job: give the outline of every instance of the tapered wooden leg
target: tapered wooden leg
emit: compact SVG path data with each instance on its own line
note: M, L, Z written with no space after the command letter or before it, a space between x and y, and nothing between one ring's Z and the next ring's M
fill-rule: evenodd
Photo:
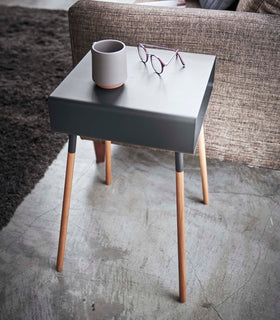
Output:
M204 203L207 204L209 203L208 182L207 171L206 155L205 148L204 129L203 126L202 126L198 142L199 151L200 165L201 172L202 186Z
M102 142L93 141L94 146L95 150L96 158L96 163L101 163L105 161L105 144Z
M57 271L62 271L63 267L64 256L66 239L69 211L72 185L75 156L76 142L76 136L70 134L69 138L69 142L67 162L65 182L64 191L63 206L62 211L61 222L59 242L57 260L57 265L56 267Z
M178 247L178 258L179 280L179 290L180 302L186 302L186 267L185 244L185 234L184 211L184 182L183 159L183 153L175 153L176 167L176 189L177 211L177 225Z
M106 140L105 142L105 146L106 162L106 184L109 185L111 184L111 141Z

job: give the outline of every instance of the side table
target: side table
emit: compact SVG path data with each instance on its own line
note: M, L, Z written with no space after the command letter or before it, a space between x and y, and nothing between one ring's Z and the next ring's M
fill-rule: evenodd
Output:
M106 162L106 183L111 185L111 141L115 142L172 151L175 153L177 216L178 255L179 273L179 293L181 303L186 301L185 227L184 222L184 180L183 153L194 153L197 143L199 147L199 152L204 203L208 203L208 188L203 123L214 82L215 56L182 52L181 55L186 65L184 69L177 60L172 61L161 76L156 75L150 65L145 65L138 59L137 47L127 47L128 71L128 78L126 83L118 89L110 90L101 89L94 84L91 78L91 55L90 51L53 92L48 99L51 125L52 130L67 133L69 137L68 153L59 244L57 263L57 270L62 272L66 239L70 202L77 135L105 140ZM170 52L163 50L152 50L166 62L170 56Z

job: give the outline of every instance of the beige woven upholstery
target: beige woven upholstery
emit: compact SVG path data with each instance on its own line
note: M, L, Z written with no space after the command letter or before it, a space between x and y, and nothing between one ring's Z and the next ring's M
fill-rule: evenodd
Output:
M240 0L237 7L237 11L254 12L263 13L276 14L280 14L280 0Z
M205 124L205 132L207 156L213 158L243 162L251 165L275 168L280 168L280 92L279 88L280 80L280 16L254 13L209 10L188 8L184 9L146 6L84 0L76 3L69 11L70 31L74 66L83 57L90 48L93 41L108 38L115 38L123 41L128 45L135 45L139 41L177 48L186 51L217 55L217 61L214 88L207 113Z

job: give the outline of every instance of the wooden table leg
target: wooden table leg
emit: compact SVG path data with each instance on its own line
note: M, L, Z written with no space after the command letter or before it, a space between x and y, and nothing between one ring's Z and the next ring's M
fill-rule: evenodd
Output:
M96 163L101 163L105 161L105 146L104 142L94 141L93 141L96 157Z
M204 129L203 126L202 126L198 142L199 152L200 163L201 175L202 183L203 195L204 203L207 204L209 203L208 182L207 171L206 155L205 148Z
M65 180L64 193L61 221L60 233L57 259L57 265L56 267L57 271L62 271L63 267L64 256L67 230L70 203L72 184L74 164L75 159L76 141L77 135L69 135L69 139L68 152L66 172Z
M105 143L106 165L106 184L109 185L111 184L111 141L106 140Z
M175 152L176 174L176 189L177 211L177 225L178 247L178 256L179 278L179 290L180 302L186 302L186 265L185 242L185 234L184 211L184 179L183 158L183 154Z

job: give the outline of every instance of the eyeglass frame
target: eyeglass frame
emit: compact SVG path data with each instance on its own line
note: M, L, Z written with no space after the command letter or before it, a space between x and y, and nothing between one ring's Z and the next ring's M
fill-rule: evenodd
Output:
M171 62L174 57L179 57L180 60L183 66L184 69L185 65L185 64L179 52L179 49L176 49L165 47L154 45L142 43L139 42L137 45L138 54L141 61L146 64L148 61L150 56L151 64L153 69L158 75L162 74L165 67ZM165 63L157 56L153 54L148 53L146 47L153 48L163 49L167 50L174 51L174 53L167 63ZM161 72L157 72L157 71L154 66L152 61L153 57L157 59L161 64ZM145 51L146 55L146 60L144 61L141 56L139 50L140 46Z

